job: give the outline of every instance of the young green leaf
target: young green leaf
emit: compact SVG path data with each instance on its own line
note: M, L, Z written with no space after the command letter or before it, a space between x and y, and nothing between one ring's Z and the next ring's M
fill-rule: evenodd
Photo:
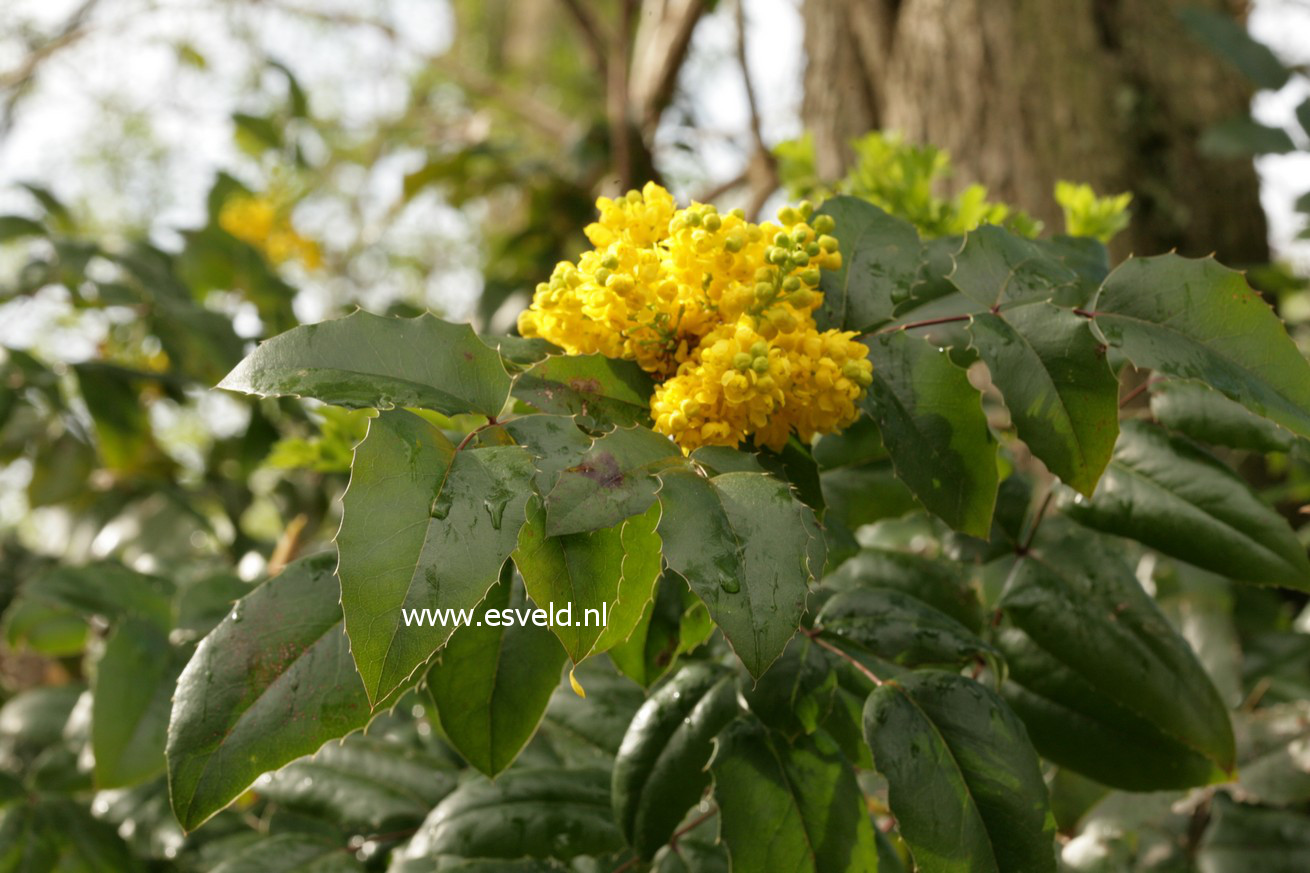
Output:
M1269 305L1249 286L1242 275L1211 260L1190 260L1173 254L1156 257L1130 259L1115 269L1105 281L1093 305L1096 326L1111 345L1120 348L1135 365L1182 378L1203 382L1251 410L1304 437L1310 437L1310 367Z
M343 519L337 538L342 605L353 654L371 700L378 701L403 683L449 638L456 625L449 615L420 623L406 621L407 610L472 610L494 583L515 545L524 517L533 471L529 452L518 446L467 448L458 452L437 428L408 411L392 411L372 420L365 440L356 450L349 487L343 499Z
M484 344L468 325L454 325L429 314L410 319L381 317L359 310L344 318L295 328L264 342L219 383L220 388L263 396L302 396L341 406L378 408L415 407L432 409L446 414L475 413L495 417L506 403L512 383L498 353Z
M971 386L964 370L953 364L945 352L901 330L869 337L870 356L874 363L873 383L863 403L879 428L897 474L927 509L958 530L985 539L989 533L999 483L996 464L997 446L987 424L978 390Z
M488 593L480 607L479 624L458 628L437 656L425 679L447 739L472 766L492 778L511 764L535 732L554 690L558 685L566 653L550 630L533 622L536 605L514 597L510 578L503 577ZM487 610L496 610L495 624L488 620Z
M820 732L789 745L752 716L743 716L719 733L711 766L714 780L714 795L720 809L720 839L727 845L733 870L786 870L801 873L874 873L878 867L872 823L851 766L832 739Z
M997 695L981 685L954 673L923 671L882 685L871 693L864 711L864 732L876 766L889 782L889 803L902 835L913 853L916 869L928 873L1007 873L1021 870L1033 873L1055 873L1054 839L1056 827L1036 754L1021 723Z
M1164 553L1225 576L1259 584L1272 584L1310 590L1310 558L1285 519L1257 497L1242 479L1217 459L1185 440L1145 422L1125 422L1109 468L1092 499L1062 499L1061 506L1070 517L1089 527L1135 539Z
M711 780L705 768L712 752L711 739L737 715L736 682L732 672L706 664L695 664L685 667L647 700L633 719L625 735L614 764L612 784L614 815L625 838L643 858L649 859L664 845Z
M752 675L758 678L781 653L801 621L809 583L822 569L821 539L811 509L796 501L785 484L770 475L757 473L729 473L707 479L689 471L669 470L662 475L661 504L664 509L659 529L667 565L684 577L707 606L712 617Z

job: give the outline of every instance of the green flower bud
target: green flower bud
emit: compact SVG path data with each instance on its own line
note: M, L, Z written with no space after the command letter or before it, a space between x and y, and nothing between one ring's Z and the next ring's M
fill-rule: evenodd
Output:
M597 283L603 286L612 274L612 270L603 267L594 273L594 278Z
M788 259L788 254L785 249L778 247L774 247L769 249L766 255L766 260L770 263L780 266L787 263Z
M750 347L750 353L754 359L767 356L768 352L768 344L763 341L757 341Z
M810 261L810 256L803 252L795 252L790 257L790 261L796 265L796 266L803 267L808 265Z
M810 242L805 249L806 254L811 258L816 257L821 253L822 249L818 242Z
M806 220L813 214L814 207L811 201L807 200L803 200L798 204L797 209Z
M739 207L737 207L730 210L729 214L734 217L740 219L745 219L745 213L743 209Z
M786 292L793 292L799 290L801 286L801 281L796 275L792 275L783 280L782 287Z
M801 281L810 286L814 287L818 285L820 281L820 271L816 268L811 268L802 271L800 275Z
M846 378L854 380L858 378L862 374L863 370L858 361L852 360L848 360L843 364L842 373Z
M721 218L715 213L710 213L704 217L704 225L706 229L712 232L718 231L721 228L722 224Z
M812 223L814 230L820 234L831 234L835 228L835 222L830 215L825 214L816 217Z
M790 236L785 232L780 232L775 235L773 241L774 245L786 249L790 248L792 246L793 242Z
M789 294L787 298L788 302L796 308L802 310L810 308L814 300L813 293L807 289L802 289Z
M779 330L785 332L789 332L793 330L797 327L797 322L794 316L786 309L778 308L769 311L766 316L771 324Z
M726 237L724 243L724 248L731 253L736 253L740 252L744 245L744 240L741 235L734 233Z
M829 235L821 235L818 240L819 245L823 251L830 253L838 250L839 244L836 238Z
M735 355L733 359L733 368L739 371L744 371L750 368L752 364L752 359L749 354L743 352Z
M790 226L796 224L802 220L800 213L794 207L788 206L779 210L778 215L779 220L782 224Z
M619 258L614 253L609 253L604 256L601 261L602 267L611 270L617 269L619 265Z
M769 369L769 362L767 358L768 357L758 356L753 359L751 366L756 373L762 374L767 373Z
M685 216L686 223L690 226L697 227L702 224L702 217L698 212L688 211Z
M756 284L754 291L754 295L757 301L762 302L766 302L774 296L775 290L772 283L764 282Z

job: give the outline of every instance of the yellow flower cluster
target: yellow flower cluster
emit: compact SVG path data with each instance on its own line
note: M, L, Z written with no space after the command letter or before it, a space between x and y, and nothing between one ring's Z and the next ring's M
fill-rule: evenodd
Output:
M735 446L750 436L757 444L780 449L794 431L802 440L849 425L858 415L857 402L872 379L866 348L849 332L817 330L812 312L821 305L820 270L840 268L841 259L830 216L818 216L811 226L809 204L781 209L778 223L751 224L738 209L722 215L711 205L695 204L679 210L667 190L652 183L617 200L599 199L600 220L585 229L595 250L557 266L549 281L538 286L531 307L519 317L522 335L545 338L571 354L600 354L634 361L660 381L650 403L656 429L671 436L687 451L703 445Z
M223 230L260 250L272 265L279 265L293 259L299 260L309 270L317 269L321 264L321 254L317 243L300 235L293 227L285 209L280 208L271 197L259 195L237 195L227 199L219 213L219 225Z

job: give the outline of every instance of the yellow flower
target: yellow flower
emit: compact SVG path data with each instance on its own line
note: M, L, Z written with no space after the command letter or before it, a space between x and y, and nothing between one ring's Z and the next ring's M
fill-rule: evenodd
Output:
M841 259L831 217L821 216L809 224L809 204L781 209L777 223L752 224L738 210L722 215L712 205L696 204L678 210L668 191L650 182L639 192L598 200L599 220L585 228L595 250L557 266L548 281L539 285L530 308L519 316L520 333L550 340L570 354L598 354L632 360L660 380L650 404L656 429L671 436L687 451L702 445L737 445L747 438L778 450L794 432L803 440L849 425L858 414L857 403L871 379L867 351L850 333L817 330L812 313L821 306L820 270L840 268Z
M220 210L219 225L223 230L260 250L271 264L278 265L294 259L300 261L307 269L314 270L321 266L321 253L317 243L300 235L293 227L287 214L270 197L263 195L238 195L228 199Z

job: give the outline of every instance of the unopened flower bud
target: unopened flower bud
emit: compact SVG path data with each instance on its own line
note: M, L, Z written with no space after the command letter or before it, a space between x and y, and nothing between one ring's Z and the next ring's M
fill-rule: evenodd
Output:
M835 222L830 215L824 214L816 217L812 223L812 225L816 232L820 234L831 234L835 228Z

